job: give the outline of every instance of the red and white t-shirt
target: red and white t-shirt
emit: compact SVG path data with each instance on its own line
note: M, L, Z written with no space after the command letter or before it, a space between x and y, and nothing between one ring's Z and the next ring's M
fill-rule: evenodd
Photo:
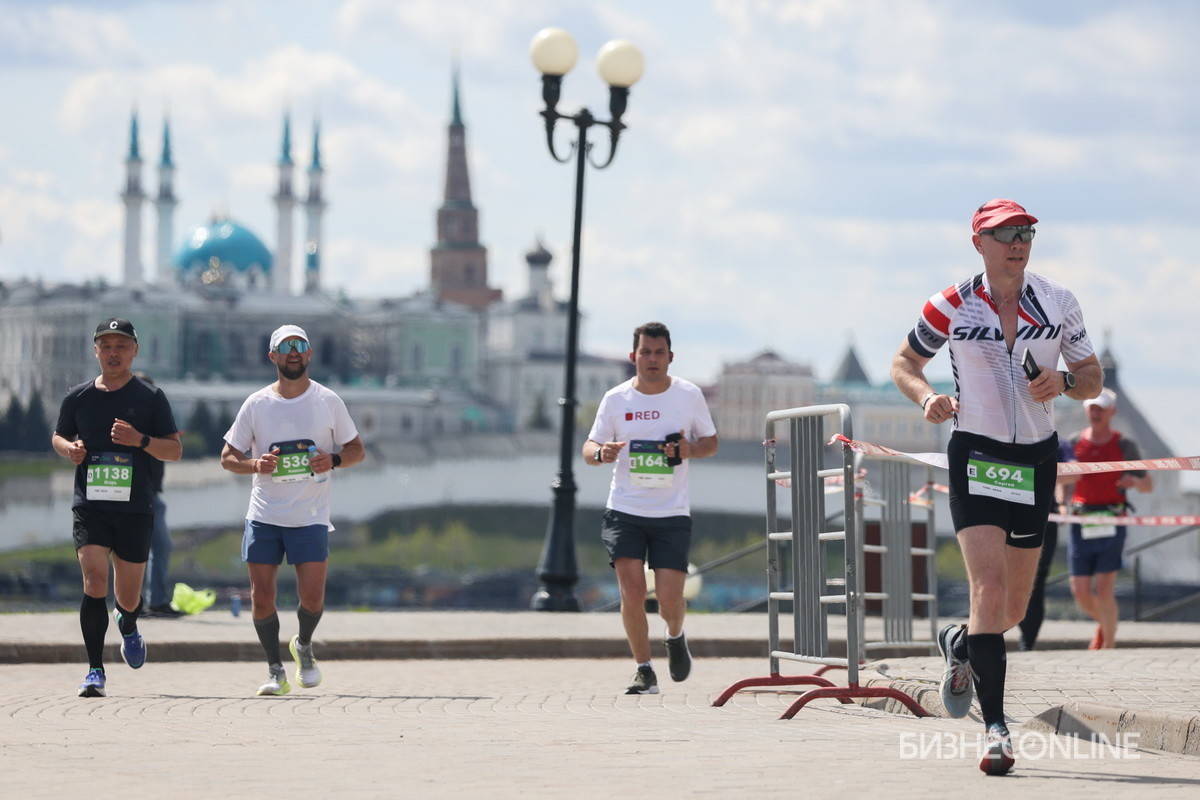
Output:
M1094 353L1076 296L1061 284L1028 271L1019 296L1018 327L1013 349L1010 353L1004 340L997 304L992 297L986 275L982 273L934 295L927 301L914 329L908 334L908 343L921 357L932 358L948 341L959 409L954 421L955 429L986 436L997 441L1026 444L1043 441L1054 432L1053 403L1036 403L1031 397L1020 360L1026 347L1042 369L1058 369L1060 355L1065 362L1079 362Z

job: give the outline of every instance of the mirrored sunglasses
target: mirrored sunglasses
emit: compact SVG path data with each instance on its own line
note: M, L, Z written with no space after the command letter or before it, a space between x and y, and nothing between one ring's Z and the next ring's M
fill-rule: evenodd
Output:
M291 352L302 353L307 352L310 348L310 344L304 340L298 339L282 341L274 350L279 354L287 354Z
M1023 242L1031 242L1036 234L1036 230L1033 226L1027 225L1021 226L1005 226L988 229L981 229L979 234L992 236L997 241L1003 243L1010 243L1017 239Z

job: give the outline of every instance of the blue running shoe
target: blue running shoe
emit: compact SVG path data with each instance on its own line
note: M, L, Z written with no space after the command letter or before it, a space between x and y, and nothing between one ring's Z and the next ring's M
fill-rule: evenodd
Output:
M106 678L103 669L98 668L94 668L89 671L82 684L78 687L78 697L105 697L105 690Z
M957 659L953 652L953 644L960 626L951 624L942 628L937 637L938 648L945 661L946 668L941 681L940 693L943 704L949 716L955 718L965 717L970 711L973 694L971 666L968 661Z
M120 650L123 659L127 665L134 669L142 667L146 660L147 652L147 647L140 633L135 629L133 633L127 635L122 635L122 642ZM120 633L120 625L122 616L119 610L114 609L114 615Z

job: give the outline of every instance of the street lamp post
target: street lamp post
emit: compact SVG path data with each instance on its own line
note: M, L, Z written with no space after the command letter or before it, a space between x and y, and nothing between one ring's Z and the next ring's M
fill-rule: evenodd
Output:
M554 129L558 120L569 120L577 127L577 138L573 145L576 160L574 220L570 292L563 396L560 400L561 412L559 469L553 485L553 508L537 570L541 584L531 600L531 609L541 611L580 611L580 606L572 590L579 577L573 527L576 489L572 465L575 451L576 371L578 352L578 304L584 180L586 162L600 170L612 164L620 134L625 127L620 120L626 108L630 88L642 75L644 64L640 51L628 42L617 40L607 43L597 54L597 69L610 89L610 121L597 120L585 107L573 115L562 114L557 109L563 76L573 68L579 51L571 35L555 27L539 31L531 43L530 56L542 76L545 127L548 147L553 158L562 164L570 160L570 155L560 156L555 146ZM609 151L602 164L591 159L587 131L595 124L609 129Z

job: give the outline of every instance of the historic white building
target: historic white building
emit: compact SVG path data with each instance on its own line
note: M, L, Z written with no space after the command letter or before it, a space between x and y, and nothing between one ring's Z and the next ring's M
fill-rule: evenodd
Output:
M557 404L563 388L567 305L554 299L547 269L552 256L542 247L530 262L530 296L510 303L488 281L487 249L479 242L478 213L471 194L457 74L454 79L444 198L436 213L436 241L430 251L430 287L410 297L353 299L321 285L326 200L319 126L314 123L303 191L297 186L290 117L284 117L272 202L276 211L273 251L256 233L227 214L217 214L175 239L175 162L169 121L164 121L154 194L146 186L137 112L132 115L121 197L125 215L122 280L116 287L98 279L51 287L29 279L0 284L0 408L11 396L26 402L35 391L52 410L66 389L95 373L90 334L98 320L112 315L132 319L138 331L141 350L137 365L168 391L182 425L201 399L214 415L235 411L247 394L271 376L265 356L270 331L284 323L300 324L311 334L315 351L311 374L353 400L355 417L368 420L363 435L414 440L476 432L509 432L558 426ZM578 379L580 407L594 406L604 391L627 375L621 364L581 353ZM153 207L156 227L152 270L147 270L141 242L146 205ZM546 407L548 426L536 409Z

